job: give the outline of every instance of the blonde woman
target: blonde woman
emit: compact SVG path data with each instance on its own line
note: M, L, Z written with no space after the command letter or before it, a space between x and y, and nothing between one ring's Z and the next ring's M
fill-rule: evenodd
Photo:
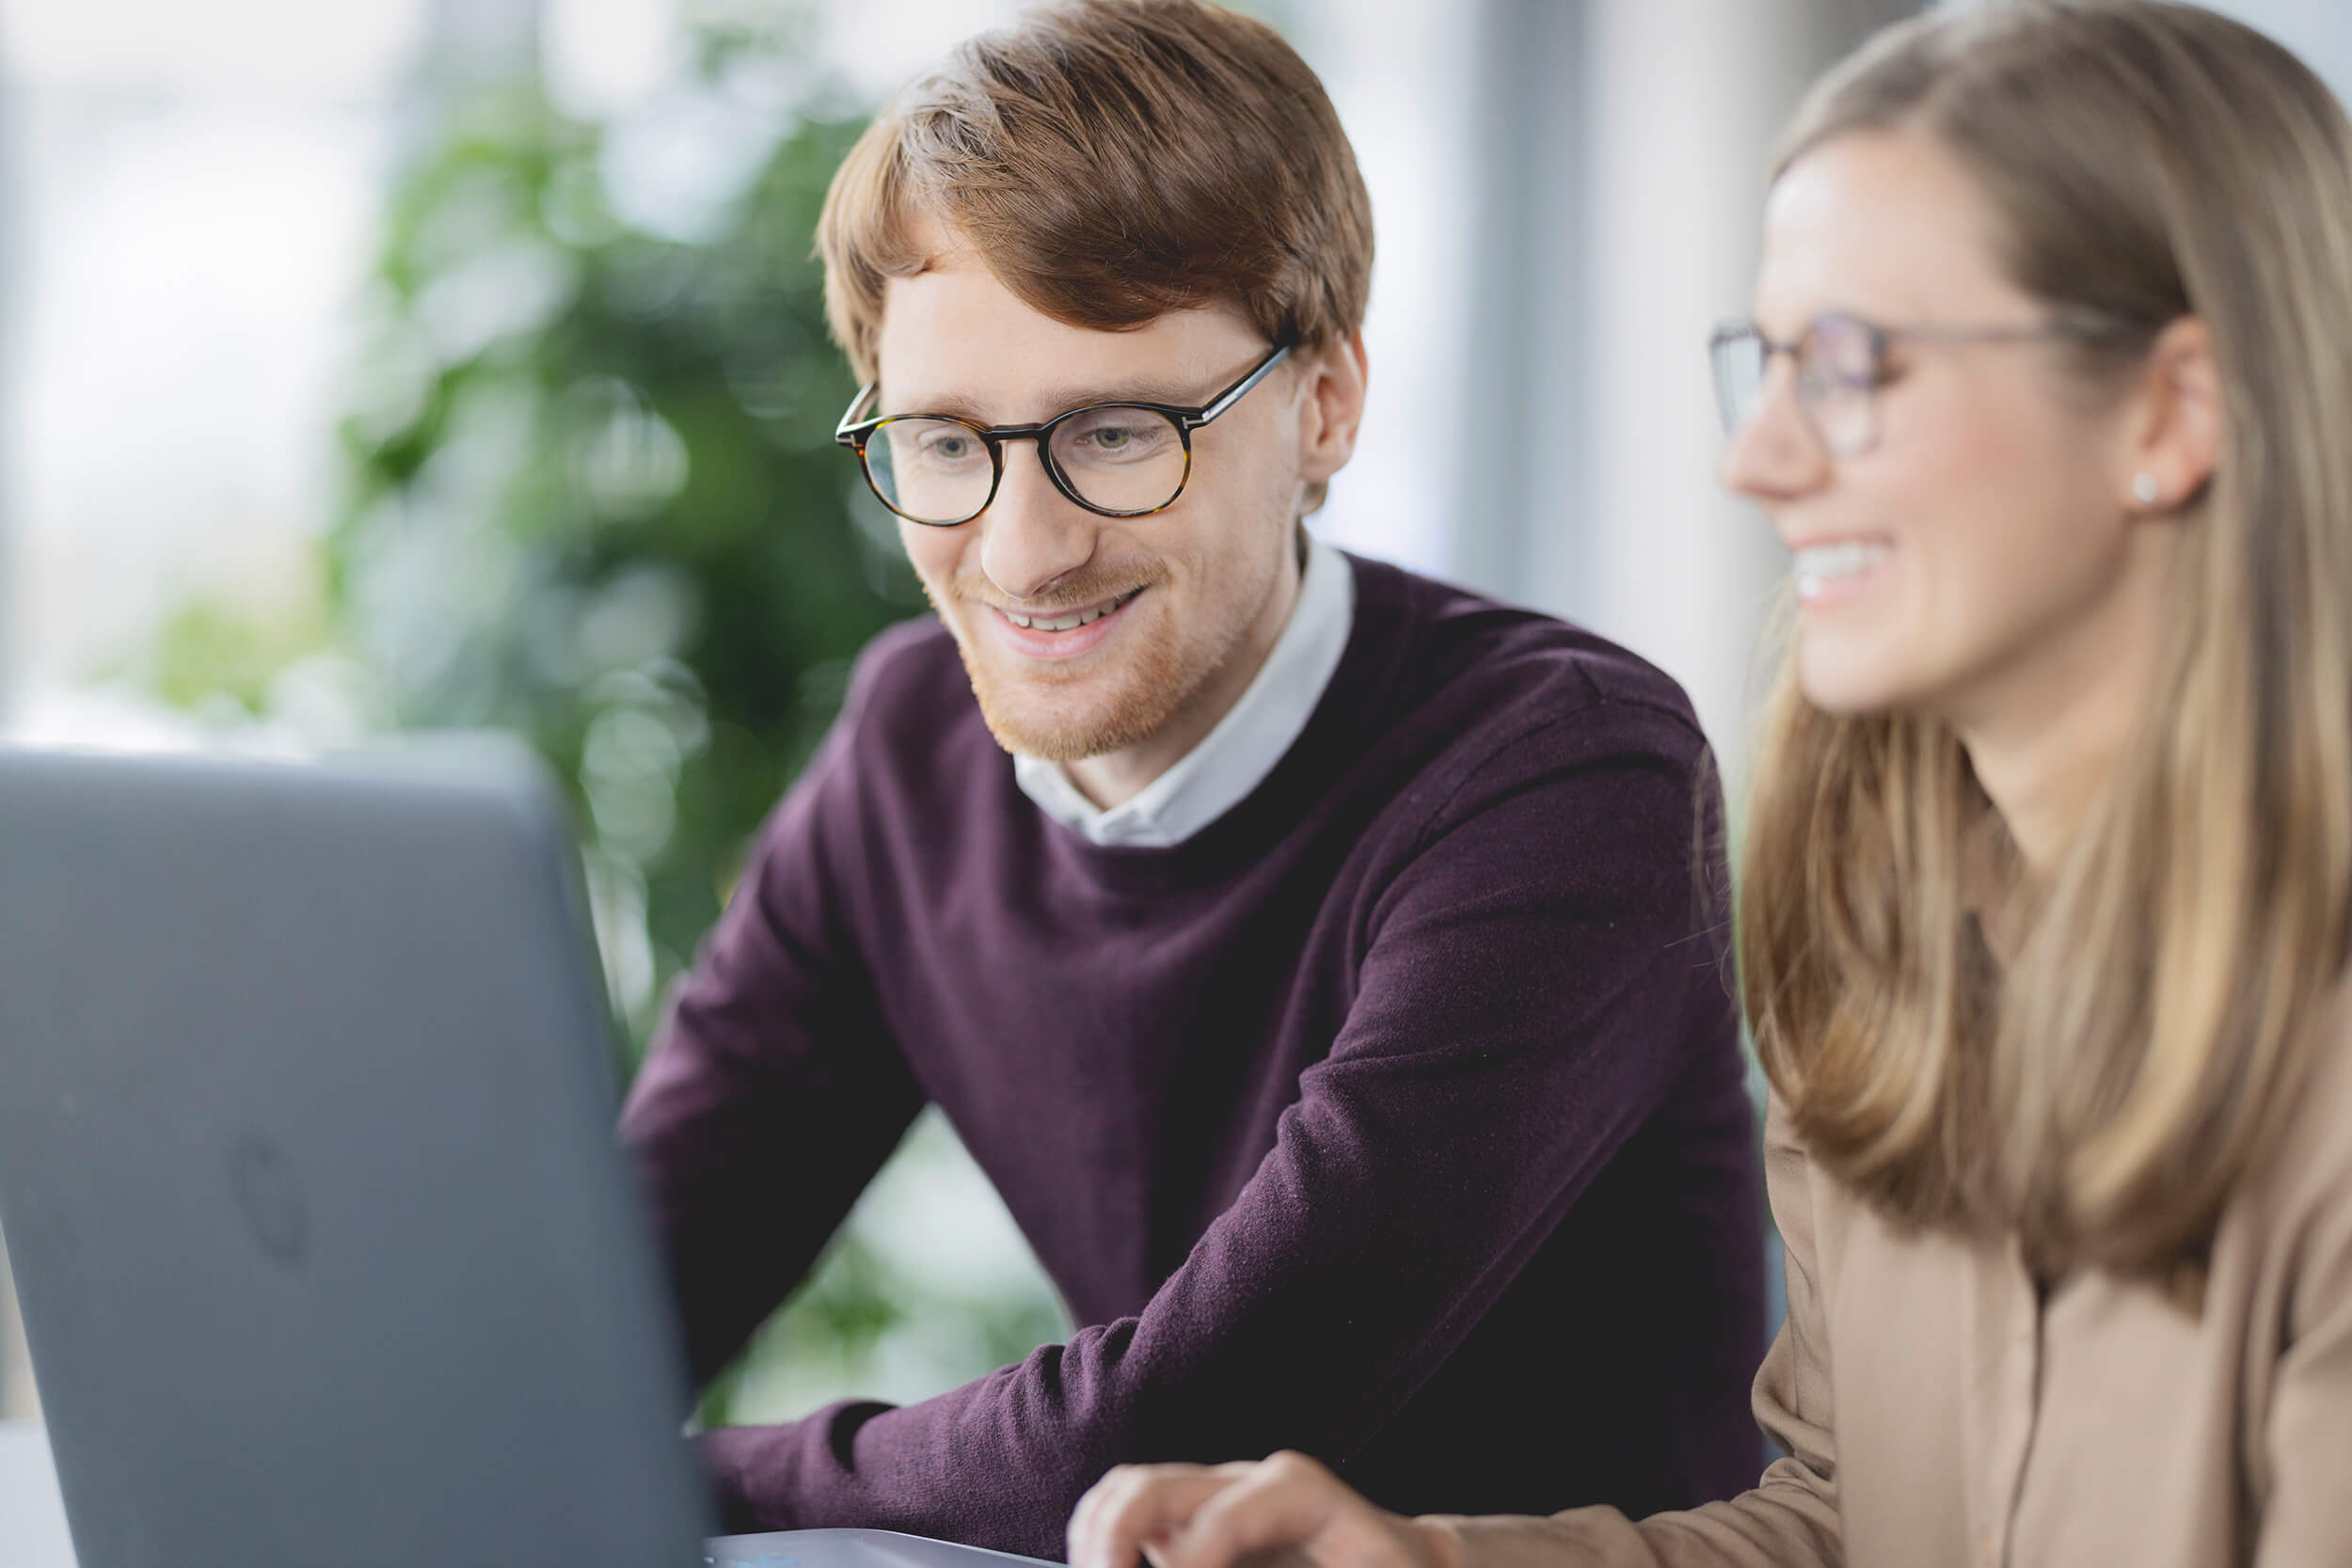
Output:
M1294 1546L1327 1568L1507 1568L1600 1563L2303 1564L2352 1561L2352 1000L2344 976L2352 877L2352 128L2322 84L2281 48L2243 26L2185 5L2023 5L1931 15L1879 38L1815 89L1770 189L1754 325L1717 335L1717 372L1732 430L1724 480L1758 503L1792 553L1799 624L1754 766L1739 936L1746 1007L1772 1085L1767 1173L1788 1262L1789 1319L1755 1383L1755 1411L1787 1455L1738 1499L1634 1523L1606 1508L1539 1518L1402 1518L1375 1511L1313 1461L1114 1470L1071 1525L1078 1568L1222 1568L1248 1550Z

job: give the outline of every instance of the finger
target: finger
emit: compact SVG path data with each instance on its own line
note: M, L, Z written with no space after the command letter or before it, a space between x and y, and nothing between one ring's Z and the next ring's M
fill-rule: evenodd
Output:
M1369 1521L1375 1512L1320 1464L1300 1454L1283 1452L1255 1466L1246 1477L1203 1498L1157 1552L1165 1568L1229 1568L1247 1558L1255 1564L1283 1558L1295 1563L1304 1555L1303 1548L1351 1506L1363 1509Z
M1069 1530L1070 1558L1074 1568L1133 1568L1149 1544L1180 1526L1203 1498L1232 1481L1200 1465L1122 1465L1109 1472L1081 1501Z
M1135 1568L1146 1543L1157 1541L1182 1527L1204 1500L1236 1482L1249 1466L1170 1465L1121 1465L1107 1473L1081 1500L1069 1526L1068 1542L1072 1568Z

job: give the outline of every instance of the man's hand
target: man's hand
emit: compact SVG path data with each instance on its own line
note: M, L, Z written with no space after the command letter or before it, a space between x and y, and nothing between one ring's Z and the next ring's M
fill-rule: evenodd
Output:
M1080 1500L1068 1529L1071 1568L1136 1568L1139 1558L1156 1568L1230 1568L1252 1559L1251 1568L1312 1564L1317 1568L1458 1568L1452 1536L1375 1508L1311 1458L1284 1451L1261 1462L1217 1465L1129 1465L1114 1468Z

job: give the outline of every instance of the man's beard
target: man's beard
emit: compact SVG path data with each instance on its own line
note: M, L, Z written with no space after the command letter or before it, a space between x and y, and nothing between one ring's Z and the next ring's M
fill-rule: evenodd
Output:
M1136 747L1162 730L1231 658L1232 637L1191 668L1166 640L1150 640L1127 655L1115 672L1093 671L1059 681L1052 665L1036 665L1018 682L1001 680L975 646L986 630L974 625L968 636L928 580L923 586L945 622L957 633L958 648L988 729L1005 751L1055 762L1074 761ZM1056 586L1052 603L1036 607L1041 614L1074 609L1140 588L1156 590L1166 582L1165 569L1152 562L1116 574L1084 567ZM954 587L956 607L976 618L994 614L979 576L966 573ZM1056 687L1068 685L1073 699L1067 704L1056 701ZM1136 600L1135 609L1152 604L1148 592Z

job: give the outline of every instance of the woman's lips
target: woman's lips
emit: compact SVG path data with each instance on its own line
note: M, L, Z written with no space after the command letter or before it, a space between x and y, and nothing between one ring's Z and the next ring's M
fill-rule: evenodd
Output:
M1891 542L1877 538L1851 538L1809 544L1794 550L1791 570L1800 601L1808 608L1824 608L1858 594L1869 585L1892 552Z

